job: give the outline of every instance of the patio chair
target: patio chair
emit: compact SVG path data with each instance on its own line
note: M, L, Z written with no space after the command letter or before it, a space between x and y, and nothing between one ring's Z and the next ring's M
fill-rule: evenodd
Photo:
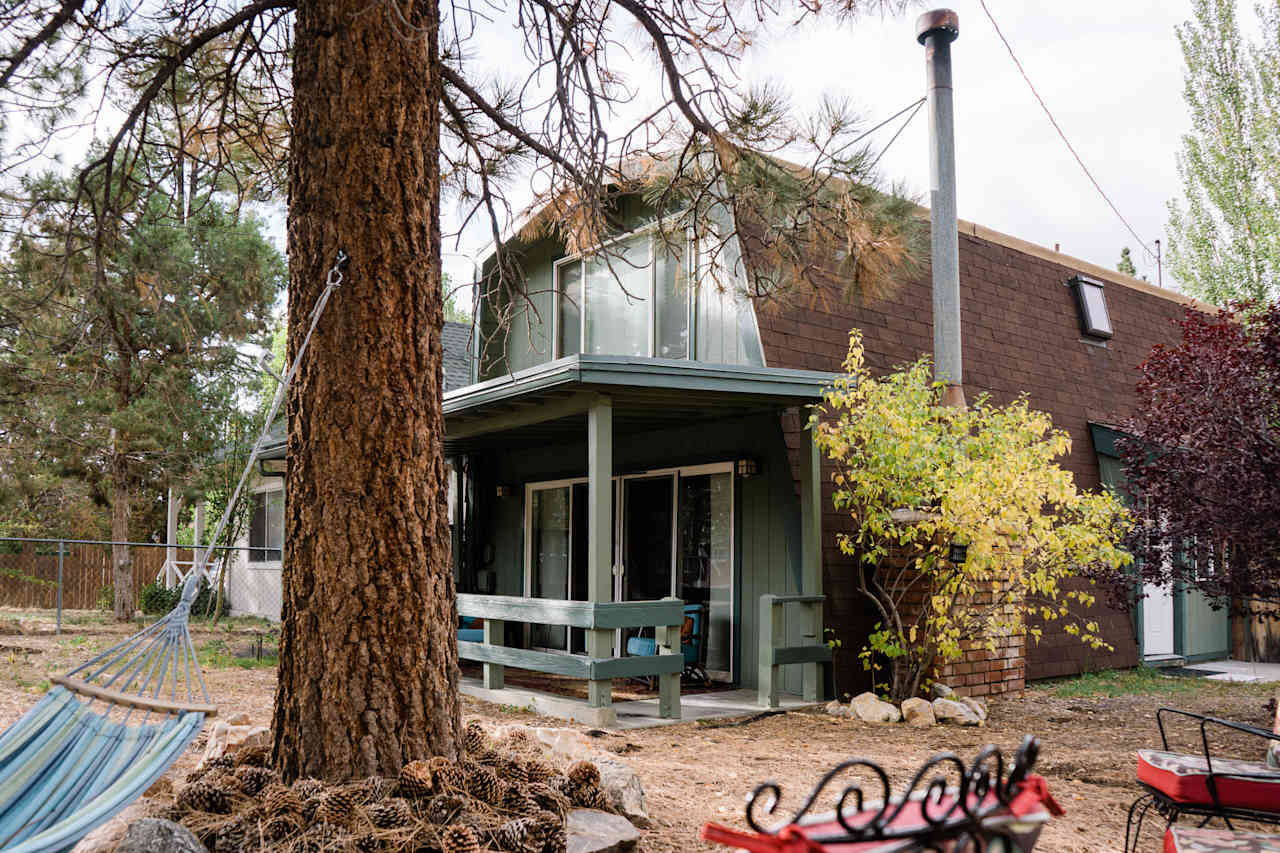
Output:
M937 754L918 770L903 794L893 798L887 773L870 760L854 759L838 764L821 779L795 815L781 824L765 827L758 818L775 814L783 794L780 786L772 781L758 786L749 799L745 817L751 833L708 822L700 834L704 840L757 853L906 853L912 851L971 853L1000 850L1004 853L1031 851L1045 822L1064 813L1049 793L1044 779L1030 773L1038 752L1038 740L1027 736L1007 776L1005 762L997 746L986 746L968 767L952 752ZM836 796L834 812L817 815L817 805L827 791ZM850 778L870 776L874 790L866 792Z
M1170 708L1161 708L1156 712L1162 745L1160 750L1139 750L1137 776L1143 792L1130 806L1126 829L1125 851L1136 851L1145 817L1153 809L1167 820L1166 829L1171 828L1183 814L1203 818L1198 825L1202 827L1214 818L1221 818L1231 829L1233 819L1280 825L1280 742L1273 740L1280 731L1268 731L1242 723ZM1260 738L1258 760L1230 758L1210 748L1210 729L1217 731L1234 732ZM1170 750L1165 717L1190 719L1199 723L1201 749L1199 753L1179 753Z
M682 680L706 686L710 680L705 668L706 630L706 617L707 607L705 603L690 603L683 606L684 618L681 629L681 651L684 661ZM654 636L645 637L642 633L646 630L653 634L655 629L649 628L627 639L626 650L628 655L637 656L657 655L657 644ZM653 678L642 678L651 688Z

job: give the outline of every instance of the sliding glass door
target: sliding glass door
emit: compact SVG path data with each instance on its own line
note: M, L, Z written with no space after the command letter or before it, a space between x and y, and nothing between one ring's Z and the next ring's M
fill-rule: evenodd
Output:
M706 669L716 678L731 680L735 637L734 540L734 479L731 462L643 473L614 478L613 523L614 600L626 601L652 600L673 596L705 607L699 627ZM531 597L586 600L587 486L585 479L530 485L527 490L526 519L526 590ZM539 648L580 653L585 649L581 630L541 625L531 627L531 644ZM635 629L618 633L618 648L623 649Z

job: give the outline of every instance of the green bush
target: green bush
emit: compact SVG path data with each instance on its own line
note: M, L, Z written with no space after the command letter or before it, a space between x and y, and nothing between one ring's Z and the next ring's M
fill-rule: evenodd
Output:
M114 610L114 589L113 585L105 585L99 589L96 601L96 609L109 612Z
M172 589L166 589L162 583L154 582L142 588L139 598L139 605L143 613L150 615L162 615L173 609L179 602L182 590L181 585ZM218 617L228 615L229 606L225 596L216 614L211 612L212 600L216 599L216 592L206 579L201 584L200 590L191 608L191 614L193 618Z

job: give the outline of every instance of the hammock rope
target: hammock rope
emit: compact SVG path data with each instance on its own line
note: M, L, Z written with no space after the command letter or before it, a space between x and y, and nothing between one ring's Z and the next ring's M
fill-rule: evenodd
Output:
M292 362L278 381L264 424L207 547L199 550L177 605L166 616L62 675L51 678L52 688L33 708L0 736L0 848L9 853L50 853L69 849L91 830L115 815L154 784L183 752L217 710L210 699L189 630L190 610L208 573L210 558L225 531L331 295L340 287L349 257L340 250L312 309L307 330Z

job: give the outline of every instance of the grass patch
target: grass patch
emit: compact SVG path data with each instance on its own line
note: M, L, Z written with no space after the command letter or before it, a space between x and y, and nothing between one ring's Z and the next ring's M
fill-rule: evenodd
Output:
M202 666L215 669L268 669L277 668L279 661L277 649L265 648L261 659L241 648L235 648L225 640L217 639L200 644L197 648L197 656Z
M1177 695L1197 692L1203 686L1202 679L1163 675L1158 668L1139 666L1131 669L1121 670L1106 670L1048 682L1047 686L1058 698L1086 698L1115 697L1133 695Z

